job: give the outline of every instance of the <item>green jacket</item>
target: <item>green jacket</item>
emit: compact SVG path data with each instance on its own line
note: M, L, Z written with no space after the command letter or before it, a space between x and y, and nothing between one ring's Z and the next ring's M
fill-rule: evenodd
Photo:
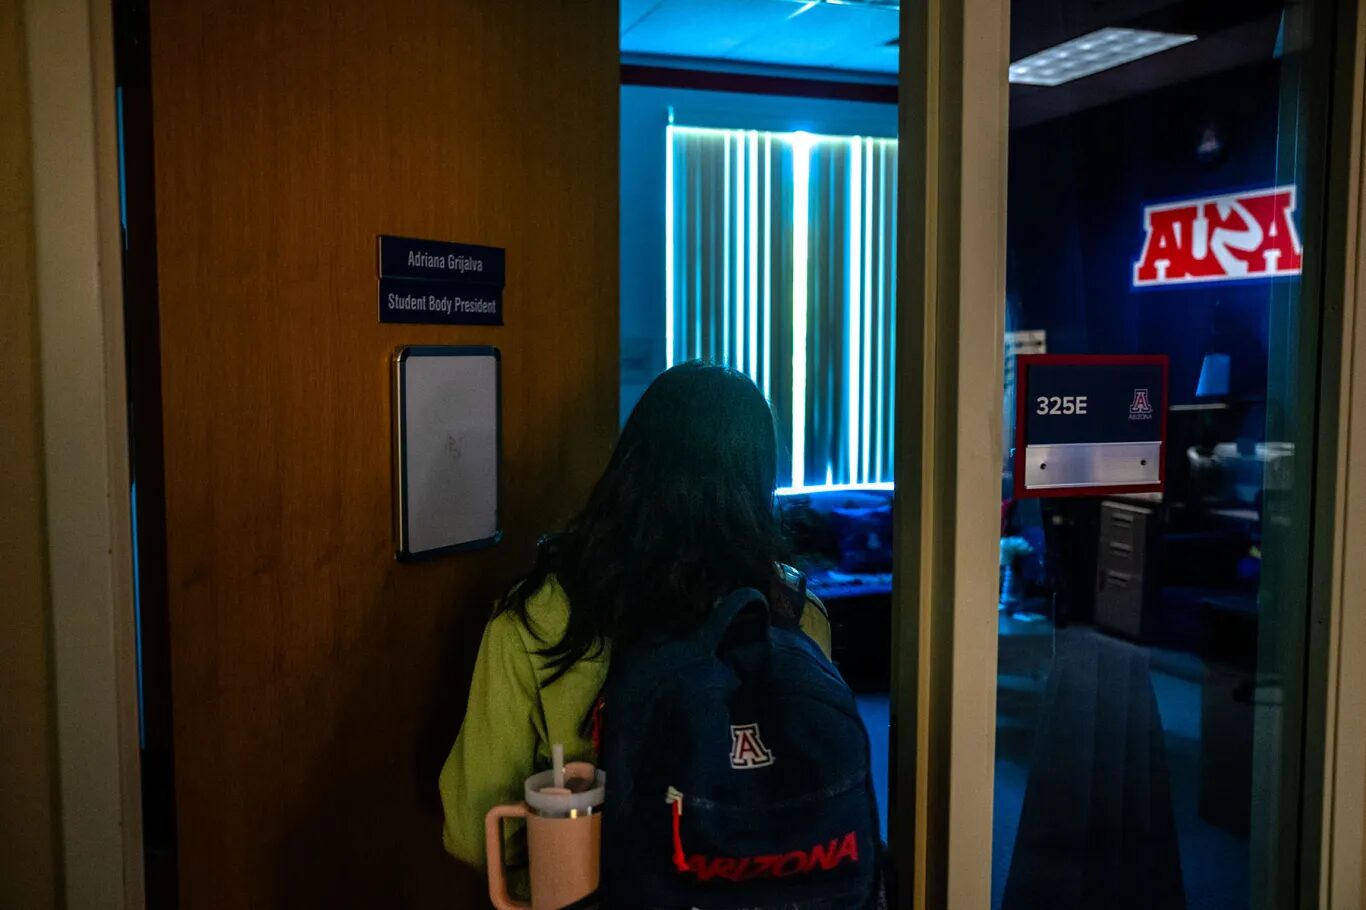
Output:
M527 617L538 634L534 635L518 618L506 613L496 616L486 627L475 666L464 722L440 775L439 786L445 814L444 843L448 853L477 866L485 865L484 817L492 806L521 801L525 777L550 767L552 744L563 743L567 760L595 760L592 743L579 730L606 679L608 654L580 661L552 685L545 685L552 673L538 651L562 638L568 619L570 606L562 589L552 579L528 601ZM812 598L815 608L803 610L801 627L829 656L830 626L823 606ZM520 838L514 826L508 826L507 860L516 863L520 856Z

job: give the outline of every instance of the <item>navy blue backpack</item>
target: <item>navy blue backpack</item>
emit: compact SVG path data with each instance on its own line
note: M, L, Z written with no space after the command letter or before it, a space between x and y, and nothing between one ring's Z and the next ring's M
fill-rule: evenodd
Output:
M601 702L601 764L609 780L603 819L601 905L612 910L656 908L808 908L812 910L855 910L877 906L882 861L878 816L870 769L870 743L850 690L819 648L792 623L772 617L764 596L746 588L722 600L701 627L689 634L656 637L614 655Z

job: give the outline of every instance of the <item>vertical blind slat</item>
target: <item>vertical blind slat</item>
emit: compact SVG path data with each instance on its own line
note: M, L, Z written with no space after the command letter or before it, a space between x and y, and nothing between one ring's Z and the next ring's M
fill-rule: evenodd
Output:
M669 183L671 301L668 362L699 358L728 364L752 377L773 404L785 455L781 477L784 484L878 484L891 482L894 369L896 140L668 127ZM800 202L793 176L801 167L807 161L805 222L797 224ZM795 284L804 260L804 303L797 298Z

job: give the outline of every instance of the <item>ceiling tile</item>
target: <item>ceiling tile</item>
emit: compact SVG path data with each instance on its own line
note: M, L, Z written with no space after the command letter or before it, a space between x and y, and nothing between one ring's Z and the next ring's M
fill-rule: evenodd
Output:
M776 28L799 7L781 0L664 0L634 23L622 37L621 51L627 53L709 58L721 57L757 34Z
M885 46L899 33L899 15L893 10L855 5L820 4L805 10L795 0L621 0L622 53L703 59L733 60L751 63L895 74L898 64L898 48Z
M664 1L662 0L620 0L620 31L624 36L635 25Z

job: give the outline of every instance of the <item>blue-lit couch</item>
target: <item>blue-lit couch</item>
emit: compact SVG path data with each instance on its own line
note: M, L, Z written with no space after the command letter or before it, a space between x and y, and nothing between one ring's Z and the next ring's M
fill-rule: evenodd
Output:
M834 634L834 659L851 685L859 691L887 691L890 674L890 598L892 587L892 494L890 490L833 489L780 496L780 507L795 550L796 566L807 574L809 591L821 599L830 613Z

